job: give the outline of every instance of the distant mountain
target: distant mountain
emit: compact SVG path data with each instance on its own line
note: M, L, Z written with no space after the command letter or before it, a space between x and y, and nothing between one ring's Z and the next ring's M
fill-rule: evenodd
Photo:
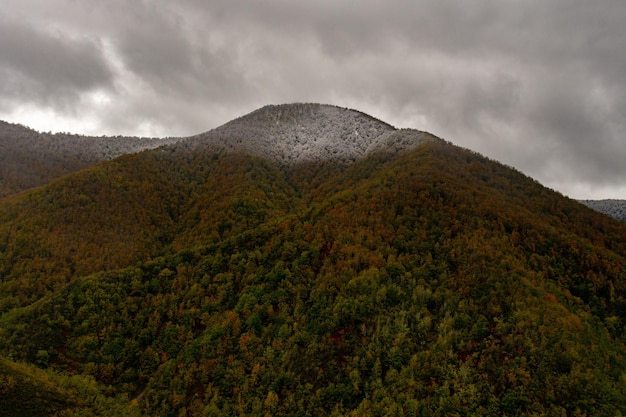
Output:
M611 416L626 412L626 225L548 189L519 172L421 131L396 129L357 111L322 105L268 106L216 129L178 143L96 164L47 184L0 200L0 355L0 410L9 415L37 414L198 416L203 415L564 415Z
M595 210L608 215L621 221L626 223L626 200L608 199L602 200L580 200L581 203Z
M109 160L124 154L137 152L176 142L175 138L162 139L127 137L93 137L60 133L54 134L40 133L20 125L0 121L0 198L21 191L46 184L52 180L84 168L100 161Z

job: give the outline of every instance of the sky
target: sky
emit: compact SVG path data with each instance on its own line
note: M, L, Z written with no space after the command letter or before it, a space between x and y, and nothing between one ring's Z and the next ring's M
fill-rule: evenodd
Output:
M210 130L267 104L313 102L358 109L395 126L429 131L437 136L511 166L573 199L626 198L626 1L617 0L175 0L2 0L0 11L0 119L43 131L79 133L88 135L187 136Z

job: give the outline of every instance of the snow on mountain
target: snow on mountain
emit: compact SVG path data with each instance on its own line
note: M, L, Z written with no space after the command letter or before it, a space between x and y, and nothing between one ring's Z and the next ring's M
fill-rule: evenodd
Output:
M315 160L334 160L344 162L351 162L364 156L371 152L385 150L396 151L413 147L432 136L416 130L398 130L386 123L360 112L329 105L315 104L287 104L266 106L215 129L191 138L176 145L191 149L208 146L224 152L237 151L250 152L282 165L286 165Z
M41 133L18 124L14 124L0 121L0 198L11 194L42 185L56 178L84 168L94 163L124 155L173 143L181 139L170 138L166 139L127 137L118 136L114 137L93 137L64 133Z
M608 199L602 200L579 200L579 202L597 211L608 215L621 221L626 222L626 200Z
M174 143L180 140L180 138L168 138L162 139L138 137L113 136L109 137L105 136L97 137L63 133L41 133L23 126L0 121L0 144L3 148L17 151L22 150L29 153L41 154L50 157L60 154L66 156L70 156L91 162L110 159L123 155Z
M41 133L23 126L0 121L0 197L42 185L51 180L86 167L94 163L115 158L122 155L165 146L171 151L191 151L208 149L219 152L244 152L256 155L283 166L309 161L330 160L345 163L350 163L376 151L395 152L410 149L427 140L434 140L434 136L417 130L405 129L399 130L386 123L359 111L321 104L286 104L266 106L205 133L187 138L168 138L164 139L129 137L93 137L64 133Z

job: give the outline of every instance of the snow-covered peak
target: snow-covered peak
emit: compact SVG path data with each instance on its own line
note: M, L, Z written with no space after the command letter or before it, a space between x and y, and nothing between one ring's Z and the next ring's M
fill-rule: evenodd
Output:
M361 112L329 105L313 104L288 104L266 106L215 129L187 140L179 145L192 148L208 146L223 151L242 151L252 153L283 165L291 165L295 163L318 160L335 160L345 162L350 162L363 157L373 151L409 149L420 143L426 136L423 132L402 130L397 130L392 126Z

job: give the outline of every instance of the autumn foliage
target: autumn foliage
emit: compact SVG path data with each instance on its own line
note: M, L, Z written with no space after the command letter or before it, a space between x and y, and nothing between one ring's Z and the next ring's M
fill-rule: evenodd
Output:
M616 415L626 412L626 226L570 200L514 170L438 139L400 154L376 153L351 165L311 163L280 169L258 158L232 153L151 151L96 165L36 190L7 199L0 205L0 348L2 355L52 371L98 381L93 391L101 410L126 404L123 412L165 416L276 415L473 415Z

